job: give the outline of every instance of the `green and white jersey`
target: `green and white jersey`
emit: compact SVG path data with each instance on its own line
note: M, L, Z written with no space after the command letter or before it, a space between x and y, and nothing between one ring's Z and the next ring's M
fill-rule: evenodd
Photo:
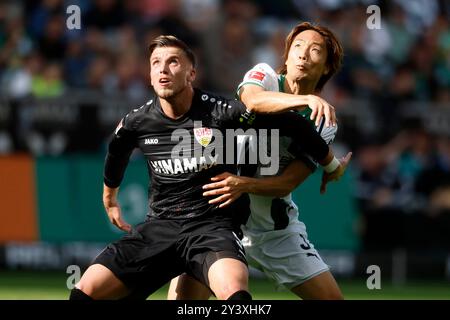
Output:
M303 223L299 221L299 212L297 206L292 200L291 194L283 198L268 197L250 194L250 200L251 214L243 230L246 236L263 232L278 230L283 230L293 232L305 232L305 227ZM251 84L258 85L268 91L284 92L284 88L285 76L276 73L268 64L260 63L255 66L245 74L244 78L237 91L237 96L243 85ZM282 172L288 164L296 158L289 150L292 142L291 138L285 137L280 137L279 156L280 157L278 175ZM316 127L325 141L330 144L336 135L337 127L325 127L323 118L320 125ZM301 160L314 169L318 166L309 156L305 155ZM309 117L311 110L309 107L300 113L305 117ZM262 165L257 170L255 177L262 177L261 172ZM252 148L250 142L250 150Z

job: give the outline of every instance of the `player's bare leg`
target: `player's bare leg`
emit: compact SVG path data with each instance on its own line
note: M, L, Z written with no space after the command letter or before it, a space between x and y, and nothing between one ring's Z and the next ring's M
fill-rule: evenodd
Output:
M242 261L231 258L223 258L214 262L208 270L208 276L210 287L219 301L220 300L226 300L236 293L242 291L248 292L248 279L249 275L247 266Z
M94 264L89 267L83 275L79 282L74 286L83 292L94 300L109 299L119 299L128 295L129 291L122 281L115 276L111 270L100 264Z
M169 287L167 299L170 300L208 300L211 295L211 292L208 287L207 287L192 277L184 274L183 274L173 279L172 280Z
M333 276L331 272L327 271L320 274L291 289L292 292L303 299L308 300L340 300L344 299L342 293Z

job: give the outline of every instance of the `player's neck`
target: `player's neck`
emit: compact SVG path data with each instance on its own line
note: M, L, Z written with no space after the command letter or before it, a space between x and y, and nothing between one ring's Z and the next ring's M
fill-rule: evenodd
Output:
M179 93L172 97L165 99L159 97L161 107L163 111L166 116L173 119L177 119L181 117L188 112L191 107L192 102L194 93L193 87L188 86L183 90Z
M316 83L309 80L304 79L300 80L294 79L289 79L286 75L284 87L286 91L284 92L299 95L315 94Z

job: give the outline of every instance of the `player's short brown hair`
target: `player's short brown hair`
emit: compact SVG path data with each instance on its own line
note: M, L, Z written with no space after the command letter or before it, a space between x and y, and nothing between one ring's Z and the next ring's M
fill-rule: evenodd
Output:
M343 56L344 55L342 46L333 32L325 26L318 25L314 25L308 22L302 22L294 27L285 40L285 47L283 57L283 65L277 70L281 74L286 74L287 70L285 63L288 58L290 48L295 37L300 33L307 30L313 30L320 34L324 38L327 49L327 59L326 64L329 70L329 72L321 77L315 89L321 91L325 84L340 68L342 64Z
M156 48L163 47L175 47L180 49L184 52L194 68L196 67L196 60L195 56L193 52L188 46L186 43L172 35L161 35L152 40L152 41L149 46L149 53L150 57L151 55Z

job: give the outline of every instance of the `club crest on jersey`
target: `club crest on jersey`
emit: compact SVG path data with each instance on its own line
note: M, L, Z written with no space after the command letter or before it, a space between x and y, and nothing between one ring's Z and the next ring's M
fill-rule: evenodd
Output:
M212 129L203 127L199 128L195 128L193 129L194 133L194 135L198 143L204 147L208 146L212 139L213 134Z

